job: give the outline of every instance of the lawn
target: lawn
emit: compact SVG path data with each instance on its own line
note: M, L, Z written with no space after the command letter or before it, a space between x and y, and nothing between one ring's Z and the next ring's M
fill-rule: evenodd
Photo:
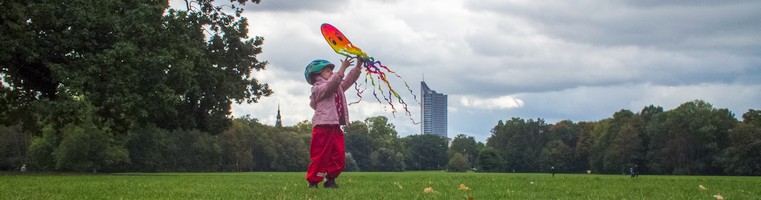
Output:
M15 199L314 199L505 199L714 199L714 195L719 194L726 199L761 199L761 177L699 176L653 176L643 175L637 178L620 175L557 174L554 178L548 174L418 172L385 173L375 172L346 172L338 179L341 189L306 189L305 172L199 173L133 173L92 175L88 174L41 174L29 173L25 174L0 172L0 199L6 200ZM468 188L460 190L460 184ZM703 185L706 189L700 189L698 185ZM433 191L425 192L428 187Z

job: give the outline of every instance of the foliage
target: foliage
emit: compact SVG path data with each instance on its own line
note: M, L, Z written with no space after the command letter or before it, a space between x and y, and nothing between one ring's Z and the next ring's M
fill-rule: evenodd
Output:
M574 122L566 120L553 124L545 124L543 120L525 120L518 118L498 122L486 144L476 143L473 137L459 134L448 148L446 138L433 135L414 135L398 138L393 125L384 117L373 117L351 123L345 129L347 165L346 171L390 171L447 169L453 171L471 168L469 161L474 162L479 172L545 171L552 165L560 172L581 173L589 169L596 173L619 173L635 164L643 174L704 174L761 175L761 159L756 153L761 145L759 112L751 110L743 115L743 121L739 123L727 109L714 109L711 105L701 101L691 101L673 110L663 111L661 107L647 106L639 114L624 109L614 113L612 117L593 122ZM59 170L64 171L143 171L149 172L176 171L303 171L310 161L308 153L312 124L305 120L293 126L277 127L261 124L258 120L245 117L233 119L230 127L219 135L195 129L189 130L180 129L169 130L147 123L132 129L126 135L110 129L112 121L95 116L97 108L81 98L64 98L54 101L41 100L29 105L43 111L35 114L42 129L39 133L27 132L22 125L0 126L0 152L4 153L6 169L17 168L20 160L28 163L28 169L35 171ZM467 153L474 149L479 150L472 159Z
M453 139L449 148L448 157L452 157L456 153L460 153L467 158L468 164L471 168L475 167L475 158L477 158L479 151L479 147L474 137L470 136L467 136L463 134L459 134Z
M381 148L372 152L370 155L371 169L374 171L403 171L405 168L404 162L402 154L393 150L384 148Z
M7 127L0 124L0 170L14 170L18 169L23 165L29 162L26 157L27 153L27 149L30 144L31 140L30 136L22 130L20 125L18 125Z
M55 160L53 157L53 152L58 145L58 141L59 139L54 130L49 126L43 129L43 136L37 136L33 137L32 141L29 147L29 155L31 164L29 170L47 171L55 169Z
M406 162L410 169L419 170L437 170L444 169L448 160L447 153L447 139L433 134L423 134L421 135L411 135L405 138L404 141L405 149L407 149Z
M370 163L370 154L377 148L377 144L369 134L368 128L366 124L361 121L354 121L347 125L344 130L345 134L345 151L351 154L354 159L357 163L359 169L363 169L366 170L371 169Z
M164 129L198 129L216 134L221 132L229 126L230 107L232 102L256 102L260 97L271 94L269 87L253 78L251 72L264 69L266 62L259 61L255 56L261 52L262 37L249 38L247 20L239 16L246 1L233 1L228 4L237 6L235 15L229 15L222 8L230 5L214 4L210 1L188 1L188 10L168 9L168 1L133 1L127 2L108 0L95 3L76 0L54 1L22 1L12 0L3 2L6 12L1 12L0 51L0 72L8 85L2 84L3 101L11 104L0 112L33 113L45 111L29 105L33 102L45 100L54 101L77 99L94 106L97 118L112 122L106 128L123 135L133 128L152 123ZM31 126L37 120L23 117L24 124ZM53 118L68 117L65 115L54 115Z
M450 159L447 164L447 171L452 172L464 172L470 169L468 158L462 154L458 152L453 154L453 155Z
M478 166L478 171L483 172L501 172L505 170L504 164L505 162L504 160L498 153L494 148L489 147L485 147L479 152L478 161L477 160Z
M112 134L107 130L100 129L91 123L86 123L82 124L70 124L64 127L61 132L63 138L57 148L52 153L56 163L55 168L59 170L89 171L90 169L94 173L100 169L124 162L129 162L128 151L114 139Z
M280 132L275 135L277 139L276 146L276 150L278 152L278 158L273 162L271 166L274 171L300 171L306 169L310 161L309 152L309 145L304 138L311 138L311 135L303 135L293 132Z
M706 102L700 101L691 101L683 104L673 110L666 112L657 122L650 125L649 130L650 141L648 155L651 169L659 173L672 174L720 174L721 170L717 165L716 159L729 142L727 137L729 130L733 128L737 122L732 113L725 109L716 109Z
M126 147L129 152L129 156L131 163L130 171L147 172L154 172L159 170L162 166L164 158L162 153L166 151L167 146L167 142L169 135L169 131L161 129L154 125L151 124L144 127L136 128L129 133L129 140Z
M573 160L568 158L572 158L573 153L572 149L560 140L554 140L547 143L540 154L539 158L541 163L541 169L548 169L551 167L555 167L555 169L559 171L563 171L567 170L571 168L573 164L572 162Z
M399 138L394 125L388 122L388 118L384 116L377 116L373 117L368 117L365 121L367 128L368 133L370 137L374 141L377 148L385 148L399 152L403 148L401 144L398 140Z
M757 175L761 174L761 153L761 126L756 126L744 122L737 125L734 129L729 132L729 137L730 143L729 147L725 149L719 158L719 162L724 166L724 173L730 175Z
M605 149L601 156L602 166L594 171L600 171L606 173L615 173L624 171L635 164L642 160L644 156L641 137L642 131L642 125L634 113L628 110L620 110L614 114L612 119L607 125L607 129L602 129L602 134L597 143L597 149Z
M487 139L487 146L494 148L498 153L506 162L507 170L519 172L536 172L540 169L538 157L540 156L541 150L547 139L545 135L547 124L541 119L527 121L519 118L513 118L507 121L502 125L498 124L492 131L492 136Z

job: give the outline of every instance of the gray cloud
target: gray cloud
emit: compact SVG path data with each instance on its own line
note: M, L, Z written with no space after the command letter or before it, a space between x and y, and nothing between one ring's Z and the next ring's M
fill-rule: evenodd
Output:
M474 9L497 13L503 16L514 17L529 21L537 28L542 29L545 33L572 41L603 45L628 45L649 46L667 49L678 49L708 47L742 48L759 45L761 21L756 19L761 18L761 12L756 12L757 8L761 7L761 1L646 1L629 1L619 4L614 1L533 2L526 4L521 4L495 0L484 3L479 1L472 1L468 6ZM711 40L717 37L726 38L722 41Z
M434 89L449 95L450 136L465 133L483 141L497 121L517 117L528 119L544 118L549 124L560 120L587 121L602 119L621 109L629 109L636 112L650 104L672 109L682 103L701 98L720 108L728 108L738 115L750 108L761 109L757 99L761 99L761 20L761 12L754 11L761 6L757 1L735 1L719 3L701 0L696 3L677 1L584 1L560 2L488 0L470 1L449 0L433 2L418 0L370 1L353 1L337 0L328 2L290 1L264 1L260 8L253 7L246 15L251 25L251 34L265 37L264 52L258 58L271 62L267 70L256 75L272 86L276 93L257 104L235 106L235 116L249 114L265 123L273 124L276 105L278 101L288 105L283 112L286 125L309 119L312 111L308 106L309 86L303 81L303 68L311 59L324 58L337 63L339 58L326 44L319 31L319 25L328 22L339 28L351 41L398 73L409 83L414 94L409 94L400 79L392 76L388 79L411 106L413 117L419 117L419 109L411 98L419 93L419 81L423 78ZM394 119L384 104L378 104L370 93L366 92L362 103L350 106L352 120L362 120L366 117L381 115L389 117L401 135L417 134L420 128L399 112ZM522 106L499 106L497 100L508 95L522 101ZM355 91L351 90L346 95L356 101ZM463 105L459 100L466 96L470 105ZM364 74L359 82L364 84Z

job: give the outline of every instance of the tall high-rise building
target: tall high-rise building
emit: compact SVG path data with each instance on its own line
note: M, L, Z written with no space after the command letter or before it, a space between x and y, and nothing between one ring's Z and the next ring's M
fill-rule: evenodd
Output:
M448 138L447 127L447 95L431 90L424 81L421 81L421 92L422 102L421 117L422 115L421 124L421 134L433 134Z

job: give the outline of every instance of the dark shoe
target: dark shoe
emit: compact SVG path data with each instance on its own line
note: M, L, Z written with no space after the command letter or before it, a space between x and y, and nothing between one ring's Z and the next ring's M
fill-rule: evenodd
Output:
M336 189L340 187L338 185L335 181L335 179L331 179L329 178L323 185L324 188L332 188Z
M308 188L312 189L310 188L316 188L314 189L318 188L318 182L310 182Z

